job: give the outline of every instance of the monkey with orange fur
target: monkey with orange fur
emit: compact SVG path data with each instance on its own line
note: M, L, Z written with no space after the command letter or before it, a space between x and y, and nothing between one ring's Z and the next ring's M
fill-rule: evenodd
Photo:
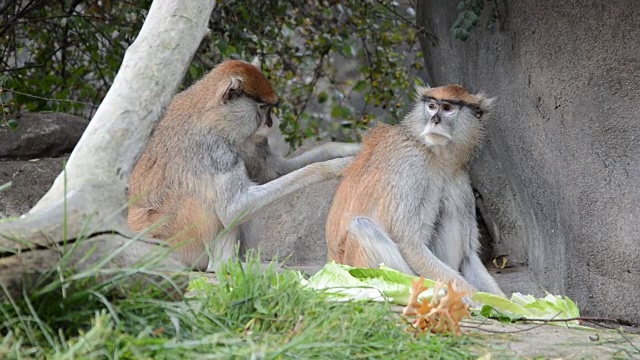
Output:
M470 293L479 290L505 296L478 257L479 246L478 231L475 215L475 201L468 172L470 160L481 142L482 122L486 120L493 100L480 95L472 95L457 84L433 88L417 87L417 99L413 109L400 124L394 126L378 125L363 139L362 151L346 169L336 192L329 212L326 231L329 260L357 267L378 267L380 263L406 273L455 283L458 289Z
M287 158L274 154L269 145L267 136L273 125L271 110L278 102L278 97L268 80L253 64L232 60L220 64L202 79L186 90L176 95L156 127L132 174L129 192L131 202L127 220L132 230L139 232L149 229L152 237L168 241L177 248L184 262L199 269L213 271L219 262L234 256L237 244L244 247L252 216L263 208L284 196L309 185L336 177L360 148L359 144L333 143L324 144L293 158Z

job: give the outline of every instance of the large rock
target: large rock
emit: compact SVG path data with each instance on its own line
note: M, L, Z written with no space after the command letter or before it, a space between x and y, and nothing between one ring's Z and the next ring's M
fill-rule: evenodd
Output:
M496 243L496 252L509 254L512 259L526 262L538 281L550 292L567 294L576 300L585 314L640 320L640 113L640 2L633 0L587 0L571 1L539 0L514 0L487 2L487 10L466 42L452 39L449 31L457 15L456 2L445 0L419 2L418 15L419 23L440 40L434 45L425 40L423 46L431 76L436 84L459 82L475 91L483 90L499 99L494 118L487 122L487 144L473 167L473 182L481 197L480 210ZM490 26L488 17L499 15L499 20Z
M87 126L88 121L80 117L62 113L23 113L18 120L18 128L14 131L5 128L0 130L0 159L18 159L22 160L46 157L57 157L71 152Z
M0 214L11 217L21 215L29 211L37 202L49 189L55 179L62 171L64 162L68 158L66 157L52 159L46 158L27 161L0 161L0 185L4 184L8 182L12 182L12 186L7 190L0 192Z
M280 260L286 260L286 264L299 267L301 266L308 267L311 273L325 265L327 258L327 251L325 239L325 226L329 208L339 180L332 180L309 186L282 199L261 213L256 220L260 222L261 247L263 259L268 260L276 257Z

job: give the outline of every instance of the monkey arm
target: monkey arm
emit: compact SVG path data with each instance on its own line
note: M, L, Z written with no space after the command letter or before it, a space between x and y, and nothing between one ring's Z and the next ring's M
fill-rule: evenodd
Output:
M460 273L452 269L435 256L421 241L406 241L399 244L400 252L411 268L419 274L431 279L446 282L454 282L458 290L465 291L473 293L477 290L463 278ZM410 244L419 244L416 246L410 246Z
M247 179L245 167L241 162L229 171L215 176L216 191L215 189L216 201L215 210L224 227L228 227L235 223L239 224L248 220L253 214L283 197L301 189L309 185L334 178L352 161L353 157L346 157L312 164L292 172L262 185L257 185L247 180L241 183L238 179Z
M493 277L489 273L479 257L478 252L480 247L479 234L476 217L475 198L470 185L466 187L464 194L466 198L465 205L466 203L465 215L461 220L468 224L467 238L462 240L467 246L466 254L460 265L460 271L466 280L480 291L489 292L499 296L506 297Z
M287 174L293 171L314 163L345 157L356 155L360 150L362 146L358 143L326 143L313 148L299 155L292 158L287 158L281 157L277 165L280 174Z

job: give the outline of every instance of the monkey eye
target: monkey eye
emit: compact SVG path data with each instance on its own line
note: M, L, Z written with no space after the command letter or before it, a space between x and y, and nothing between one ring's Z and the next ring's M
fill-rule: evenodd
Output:
M429 109L433 109L432 110L436 108L436 105L432 103L431 103L428 105Z
M442 109L446 112L448 112L452 110L453 110L453 106L449 104L446 103L442 105Z

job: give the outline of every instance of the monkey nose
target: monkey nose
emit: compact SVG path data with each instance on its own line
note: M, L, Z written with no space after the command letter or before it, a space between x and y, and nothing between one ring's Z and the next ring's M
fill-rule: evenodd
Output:
M439 116L435 116L432 120L432 122L436 125L438 125L441 121L440 117Z

